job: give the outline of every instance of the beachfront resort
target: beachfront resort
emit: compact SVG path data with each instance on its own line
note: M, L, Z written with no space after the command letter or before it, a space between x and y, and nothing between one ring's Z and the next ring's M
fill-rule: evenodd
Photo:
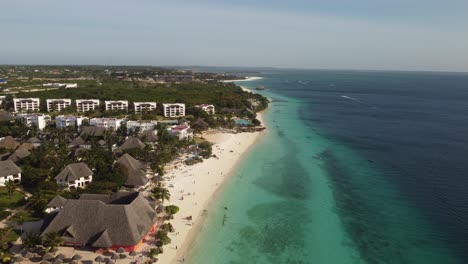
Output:
M56 97L46 98L27 94L2 96L4 111L0 111L0 190L7 206L2 203L0 229L5 238L10 237L3 252L4 258L23 263L93 262L120 263L169 263L181 258L195 224L200 221L212 194L220 187L236 163L259 138L264 128L260 124L261 97L246 94L241 104L224 103L182 102L167 103L148 100L134 100L130 98ZM47 85L57 90L66 89L79 92L81 88Z

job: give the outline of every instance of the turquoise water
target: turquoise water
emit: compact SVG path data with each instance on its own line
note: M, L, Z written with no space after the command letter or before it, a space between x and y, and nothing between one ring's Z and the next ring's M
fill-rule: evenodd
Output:
M468 205L465 155L468 149L466 116L468 112L466 105L468 76L451 74L313 71L266 72L264 80L241 84L252 88L262 83L268 90L260 92L273 100L265 116L268 129L264 138L247 156L210 208L202 230L185 259L190 263L333 263L414 263L418 264L467 263Z
M268 132L258 145L245 159L216 202L214 208L210 209L208 218L200 235L186 259L190 263L361 263L359 255L344 229L336 212L333 194L330 184L321 167L321 161L312 157L326 149L326 142L313 133L304 133L307 129L297 116L300 103L294 100L281 97L277 95L267 94L274 100L265 116Z

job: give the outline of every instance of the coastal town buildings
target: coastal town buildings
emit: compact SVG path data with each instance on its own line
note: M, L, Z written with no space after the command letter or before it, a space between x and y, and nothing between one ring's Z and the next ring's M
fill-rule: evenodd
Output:
M155 102L134 102L134 110L136 114L139 114L143 112L148 112L155 111L157 106L157 103Z
M87 118L85 118L80 116L66 115L60 115L55 118L56 126L56 128L61 129L65 128L70 126L78 128L82 125L83 120Z
M113 118L94 118L90 119L90 125L93 126L107 129L112 128L115 130L117 130L121 125L124 120L123 119Z
M5 186L5 182L12 181L16 183L20 183L21 181L21 176L22 170L11 160L8 160L4 161L0 161L0 186Z
M79 112L84 112L93 111L99 108L100 102L98 99L77 99L76 102L76 111Z
M45 83L41 86L45 87L58 88L63 88L67 89L74 88L78 88L78 84L76 83Z
M14 107L14 111L17 112L23 112L21 113L30 112L34 112L39 111L40 107L40 99L38 98L15 98L13 99Z
M50 115L44 114L19 114L18 116L17 114L17 119L21 120L26 126L30 126L33 125L37 127L40 131L46 127L47 123L51 121L51 119Z
M211 115L214 114L215 114L215 106L210 104L202 104L200 105L196 105L195 107L199 108Z
M185 104L181 103L175 103L173 104L163 104L163 109L165 118L166 117L180 117L185 116Z
M141 133L145 131L151 131L155 129L157 124L157 121L149 120L139 120L137 121L129 121L125 124L127 125L127 130L130 131L128 132L137 130Z
M191 127L187 125L177 125L167 128L167 130L171 135L176 137L180 140L189 139L193 138L193 129L189 128Z
M123 111L128 111L128 101L126 100L120 100L116 101L105 101L105 110L108 111L116 111L114 110Z
M156 212L154 208L142 194L137 192L125 192L121 191L111 195L99 194L82 194L79 199L59 199L55 201L56 203L48 205L48 209L58 208L55 215L51 215L52 219L44 228L42 234L46 234L50 232L58 232L62 237L65 246L72 246L76 247L83 246L116 250L121 247L128 252L137 250L148 237L149 233L156 229Z
M46 101L47 107L47 111L50 112L59 112L71 106L71 99L47 99Z

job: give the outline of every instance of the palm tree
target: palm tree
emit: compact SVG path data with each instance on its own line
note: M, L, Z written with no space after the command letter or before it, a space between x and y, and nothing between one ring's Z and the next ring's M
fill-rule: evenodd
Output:
M16 183L15 185L14 181L8 180L10 181L5 182L5 186L8 194L9 196L13 196L12 195L16 188Z
M34 233L27 233L23 240L22 241L23 247L28 250L34 249L37 246L42 244L42 242L41 238L38 234Z
M171 195L168 189L160 187L155 187L151 192L153 196L155 199L160 200L164 203L165 200L170 200L170 197Z
M43 242L44 246L49 248L50 251L53 251L54 249L62 244L63 244L63 238L56 232L49 232L44 235Z

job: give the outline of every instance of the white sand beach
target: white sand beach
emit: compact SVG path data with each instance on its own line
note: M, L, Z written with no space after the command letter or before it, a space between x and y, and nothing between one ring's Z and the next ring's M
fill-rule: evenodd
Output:
M164 247L164 253L158 256L159 263L177 263L184 258L187 250L191 245L199 230L199 226L205 210L210 211L210 202L226 181L232 174L237 165L256 142L263 136L265 132L260 132L231 134L233 133L216 133L204 135L204 138L213 143L213 153L218 158L211 158L195 165L191 166L182 165L166 173L165 178L171 178L165 182L165 186L174 186L169 188L172 200L165 202L165 206L173 204L179 206L180 210L170 222L175 227L175 232L168 234L172 242ZM262 115L258 113L257 118L263 123ZM187 216L192 216L192 221L185 220Z
M229 80L222 80L221 82L227 83L238 82L244 82L251 81L260 80L264 78L262 77L246 77L246 79Z

